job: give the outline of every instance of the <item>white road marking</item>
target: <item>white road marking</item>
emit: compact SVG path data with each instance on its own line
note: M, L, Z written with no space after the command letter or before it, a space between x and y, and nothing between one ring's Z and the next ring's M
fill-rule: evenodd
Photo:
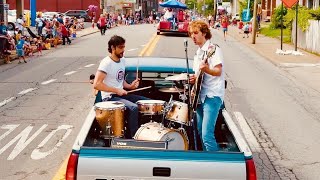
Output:
M251 129L247 123L244 117L241 112L234 112L234 114L243 133L250 147L256 152L260 152L261 151L261 147L253 133Z
M30 89L26 89L18 93L19 95L23 95L33 91L39 88L28 88Z
M140 46L142 46L143 47L147 45L145 44L144 44Z
M42 159L51 154L57 150L59 146L61 146L63 142L70 134L72 130L73 126L69 125L61 125L56 129L51 132L37 147L37 148L32 151L31 158L35 160L37 160ZM65 134L64 135L52 149L48 151L44 152L40 152L40 151L43 147L54 135L58 130L66 130Z
M133 48L135 49L131 49L127 50L128 52L137 50L139 48Z
M44 85L46 85L53 82L57 80L58 79L50 79L50 80L42 82L41 84Z
M282 63L281 62L280 67L314 67L319 66L320 68L320 63L315 63L317 64L311 63Z
M48 125L46 124L44 124L41 128L36 131L29 139L27 139L29 135L33 128L34 127L30 125L27 127L19 134L7 144L1 149L0 150L0 154L1 154L18 140L19 140L18 142L11 153L7 159L8 160L13 160L26 146L32 142L32 140L36 138Z
M76 73L78 71L70 71L70 72L63 74L67 76L68 75L70 75Z
M90 64L85 66L83 66L87 68L95 65L96 64Z
M4 100L5 101L0 102L0 107L4 106L5 105L15 99L17 97L11 97Z
M0 128L3 129L7 129L9 130L0 136L0 141L13 131L15 129L19 126L19 124L17 125L2 125Z

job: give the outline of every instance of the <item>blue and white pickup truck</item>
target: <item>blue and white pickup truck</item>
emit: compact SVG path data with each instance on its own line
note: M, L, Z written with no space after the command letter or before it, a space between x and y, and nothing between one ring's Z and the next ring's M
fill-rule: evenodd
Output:
M220 179L253 180L257 179L255 166L251 151L226 109L221 109L217 122L215 131L216 139L222 150L214 152L197 151L188 149L188 133L181 133L174 128L182 127L191 128L182 123L177 123L182 116L176 116L165 122L173 122L171 128L167 127L169 123L164 125L165 127L152 126L160 123L157 119L164 119L162 115L153 114L138 116L145 119L140 121L141 126L137 132L136 137L140 136L144 130L145 138L141 139L137 138L137 142L149 142L147 140L154 140L154 142L144 147L139 145L135 145L125 146L133 142L131 140L115 142L107 139L100 135L102 131L96 130L100 127L98 122L97 124L96 105L90 111L74 143L69 159L66 172L66 180L86 180L90 179L109 180L138 180L163 179L192 180L199 179L203 180L216 179ZM180 89L184 79L180 79L182 73L186 73L186 60L177 58L166 58L137 57L133 58L126 58L126 78L128 82L136 77L137 67L139 64L138 73L141 80L140 87L152 86L136 93L156 100L168 102L171 96L176 103L183 103L180 99L184 92ZM193 60L189 61L190 66L189 71L193 73L192 68ZM151 109L146 108L143 110L155 111L156 108L152 107ZM173 75L179 78L167 78ZM176 110L181 110L182 105ZM151 131L154 127L158 130ZM155 122L147 122L152 119ZM155 141L161 142L159 145ZM179 120L175 121L175 117Z

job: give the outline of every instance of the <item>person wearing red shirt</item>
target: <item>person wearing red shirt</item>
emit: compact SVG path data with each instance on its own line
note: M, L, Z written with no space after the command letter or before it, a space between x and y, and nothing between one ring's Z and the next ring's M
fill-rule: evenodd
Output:
M101 14L97 24L99 24L99 28L101 33L101 35L105 35L106 27L106 17L102 14Z
M228 25L229 25L227 17L223 17L222 20L221 25L223 29L224 37L224 41L226 41L226 38L228 29Z
M181 10L179 10L178 15L178 22L183 22L184 20L184 12Z
M65 45L65 39L67 39L67 43L70 45L71 44L71 40L69 38L69 30L65 27L66 26L62 24L60 25L61 31L63 42L64 43L61 45Z

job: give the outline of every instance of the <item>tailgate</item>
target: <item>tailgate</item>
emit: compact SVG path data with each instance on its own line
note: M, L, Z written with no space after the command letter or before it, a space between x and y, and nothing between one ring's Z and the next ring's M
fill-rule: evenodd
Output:
M181 179L185 180L206 179L229 179L246 180L246 166L243 153L217 152L204 152L182 151L161 151L139 150L115 149L89 148L81 148L78 161L77 178L79 180L97 179L116 180L130 180L137 179L141 180L148 179Z

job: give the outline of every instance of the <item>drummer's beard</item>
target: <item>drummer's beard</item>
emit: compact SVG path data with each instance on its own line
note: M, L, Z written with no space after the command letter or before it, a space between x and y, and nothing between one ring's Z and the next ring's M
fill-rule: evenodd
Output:
M119 58L122 58L124 56L124 52L120 52L122 53L118 53L115 55Z

